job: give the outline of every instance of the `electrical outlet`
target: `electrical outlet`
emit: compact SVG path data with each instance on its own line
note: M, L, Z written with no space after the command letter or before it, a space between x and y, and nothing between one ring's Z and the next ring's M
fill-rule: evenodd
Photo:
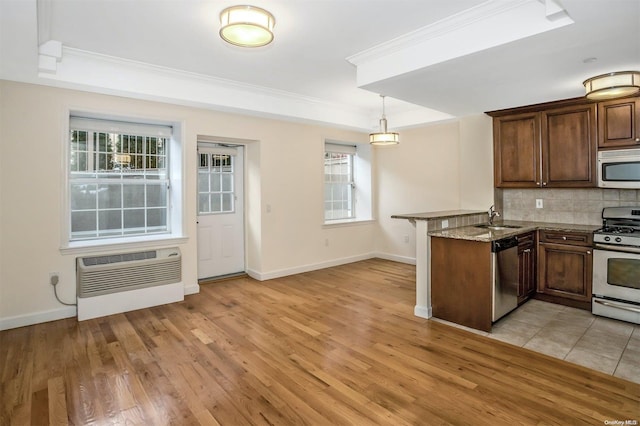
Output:
M50 285L55 286L58 284L59 280L59 273L57 272L50 272L49 275L49 281Z
M442 229L445 229L449 227L449 223L448 219L445 219L444 221L443 219L441 225Z
M324 242L324 244L327 248L329 245L329 240L327 237Z
M536 208L539 209L543 208L543 199L536 199Z

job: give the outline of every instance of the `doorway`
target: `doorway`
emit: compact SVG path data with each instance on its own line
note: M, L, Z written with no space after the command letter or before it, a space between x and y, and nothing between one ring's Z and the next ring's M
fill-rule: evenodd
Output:
M198 142L198 223L197 227L198 249L198 279L204 279L231 275L245 272L244 201L244 147L240 145L228 145Z

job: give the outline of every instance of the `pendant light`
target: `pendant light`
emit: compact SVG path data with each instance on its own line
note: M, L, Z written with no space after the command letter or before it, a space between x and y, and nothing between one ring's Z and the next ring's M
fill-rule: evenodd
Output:
M596 100L607 99L634 95L640 91L640 71L625 71L621 72L615 72L599 75L583 81L586 91L586 98Z
M268 44L274 39L273 30L275 23L275 18L271 13L263 9L256 7L247 5L231 6L223 10L220 14L220 18L221 28L219 33L222 39L231 44L242 47L260 47Z
M370 140L370 144L375 145L392 145L399 144L399 134L397 133L387 131L387 122L385 114L385 101L384 103L385 95L380 95L382 99L382 116L379 121L380 125L380 132L376 133L371 133L369 136Z

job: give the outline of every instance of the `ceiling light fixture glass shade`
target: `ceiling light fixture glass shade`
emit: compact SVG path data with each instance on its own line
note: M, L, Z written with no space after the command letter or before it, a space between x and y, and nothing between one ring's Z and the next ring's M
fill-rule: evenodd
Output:
M243 47L260 47L269 44L274 39L273 30L275 23L275 18L271 13L263 9L257 7L246 5L240 5L224 9L220 14L220 18L221 28L219 33L222 39L231 44Z
M640 91L640 71L625 71L621 72L615 72L599 75L586 80L583 83L586 90L586 96L588 99L597 100L614 98L628 96L632 95Z
M387 122L385 114L385 101L384 103L385 95L380 95L382 99L382 116L379 121L380 125L380 132L376 133L369 134L370 144L375 145L392 145L399 144L399 134L394 132L387 132Z

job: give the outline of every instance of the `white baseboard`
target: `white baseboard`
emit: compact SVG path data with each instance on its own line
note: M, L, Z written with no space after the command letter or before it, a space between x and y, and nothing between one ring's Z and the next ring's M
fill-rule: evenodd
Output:
M184 286L184 293L185 297L187 295L196 294L200 292L200 288L199 284L195 283L192 283L192 284Z
M253 278L260 281L283 277L316 270L332 267L378 257L373 252L360 255L337 259L319 263L284 269L263 273L248 269L247 274Z
M431 307L416 305L414 308L414 315L423 318L428 319L432 317L432 309Z
M387 260L394 261L407 264L416 265L416 259L415 257L411 257L403 256L387 253L376 252L375 254L374 252L374 257L376 257Z
M67 306L50 310L9 317L0 318L0 330L6 330L26 326L52 321L74 317L78 314L75 306Z

